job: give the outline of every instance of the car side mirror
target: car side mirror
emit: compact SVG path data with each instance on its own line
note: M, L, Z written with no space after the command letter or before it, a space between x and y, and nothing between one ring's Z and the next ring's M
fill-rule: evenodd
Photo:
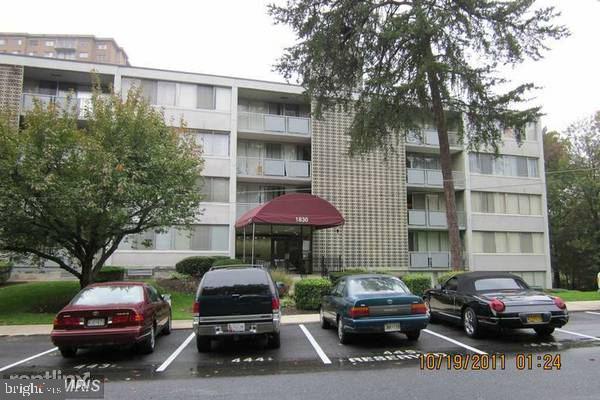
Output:
M160 296L162 297L162 299L170 305L171 305L171 295L169 294L164 294Z
M288 294L289 288L284 282L277 281L276 283L275 281L275 286L276 286L279 297L283 297Z

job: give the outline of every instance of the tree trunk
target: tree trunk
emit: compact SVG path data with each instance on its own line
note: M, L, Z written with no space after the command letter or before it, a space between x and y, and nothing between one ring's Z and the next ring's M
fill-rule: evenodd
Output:
M445 200L451 258L451 266L452 270L458 270L462 267L461 246L460 236L457 218L455 192L452 171L452 163L449 145L448 130L445 112L442 101L439 80L436 72L430 69L427 74L432 102L433 113L439 139L440 157L440 161L443 179L443 185Z
M91 260L86 260L88 259L81 261L80 260L82 269L81 268L80 284L80 288L82 289L93 282L93 259Z

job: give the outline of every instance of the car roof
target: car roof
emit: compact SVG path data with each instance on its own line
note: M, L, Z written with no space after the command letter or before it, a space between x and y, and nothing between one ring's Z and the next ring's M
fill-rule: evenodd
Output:
M350 279L356 279L371 278L384 277L391 278L389 277L396 278L392 275L384 274L378 274L372 273L374 274L362 274L350 275L343 277L343 278L347 280Z
M113 281L109 282L103 282L93 283L85 287L96 287L115 286L148 286L148 284L144 282L134 281Z
M473 272L468 272L454 275L461 280L472 280L484 278L512 278L523 279L519 276L514 274L504 272L488 271L477 271Z

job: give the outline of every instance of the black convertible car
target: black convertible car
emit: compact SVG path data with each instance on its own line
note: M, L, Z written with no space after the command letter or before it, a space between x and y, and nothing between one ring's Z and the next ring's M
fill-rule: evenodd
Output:
M431 312L431 320L440 319L462 324L467 335L474 338L481 334L482 329L523 328L532 328L539 336L546 336L552 334L555 328L559 328L568 322L568 314L564 300L530 288L520 277L512 274L492 272L472 272L453 276L444 283L426 291L424 295L424 300Z

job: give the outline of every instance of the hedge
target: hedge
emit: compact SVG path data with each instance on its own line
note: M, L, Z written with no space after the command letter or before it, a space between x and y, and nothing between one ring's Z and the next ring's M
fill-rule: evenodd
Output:
M449 272L438 275L437 280L438 283L441 284L445 283L447 280L456 275L463 273L463 271L451 271L453 272Z
M99 271L95 279L95 282L103 282L120 281L124 281L126 269L122 267L114 266L105 266Z
M211 265L214 266L221 266L236 265L245 264L243 261L238 259L225 258L223 259L218 259Z
M429 275L421 274L408 274L401 277L402 281L406 284L412 293L419 296L422 296L425 290L431 288L431 278Z
M0 259L0 284L7 282L11 275L12 270L12 266L13 267L11 263L7 261L1 261Z
M332 286L330 280L325 278L311 278L305 279L296 282L294 286L294 293L296 308L303 310L318 310L321 304L322 296L329 294Z
M186 258L178 262L175 267L176 271L180 273L195 276L200 278L214 265L217 260L229 259L228 257L222 256L195 256Z

